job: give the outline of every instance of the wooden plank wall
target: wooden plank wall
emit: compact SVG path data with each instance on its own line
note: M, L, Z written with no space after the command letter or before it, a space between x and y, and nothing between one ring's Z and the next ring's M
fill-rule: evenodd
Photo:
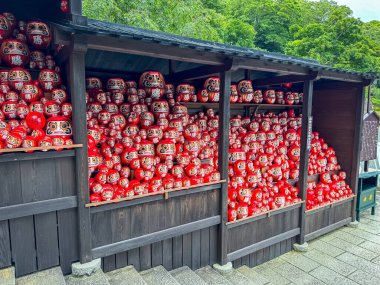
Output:
M71 273L71 263L76 262L79 258L79 251L77 231L77 212L76 208L23 217L15 219L0 221L0 268L15 266L17 277L60 265L64 274Z
M0 207L2 207L52 199L76 195L75 182L75 178L74 157L65 157L63 158L58 158L20 161L0 163L0 180L2 183L1 192Z
M75 207L70 206L69 209L59 210L30 209L35 214L19 214L18 205L46 200L45 208L50 200L52 204L58 198L75 196L75 170L73 157L63 157L55 158L30 160L0 163L0 180L3 184L1 191L0 209L18 208L11 211L16 215L5 220L0 220L0 268L15 266L16 270L16 276L20 276L52 267L61 265L64 273L69 273L71 269L71 263L78 260L77 211Z
M274 216L264 218L256 221L232 228L228 229L228 253L230 253L254 244L267 239L294 229L299 227L299 221L300 209L296 208L282 213Z
M246 265L246 266L251 267L257 266L275 258L292 250L293 250L292 246L296 241L296 236L288 239L258 251L233 261L233 267L236 268Z
M316 210L315 212L311 212L306 215L306 219L305 232L306 235L317 231L344 220L351 217L352 202L351 200L335 206L331 208L327 207L320 210Z
M92 244L93 248L137 237L151 233L211 217L216 216L220 214L220 207L219 203L220 193L220 188L214 190L176 197L170 199L136 205L103 212L93 213L91 218L92 228Z
M355 138L356 114L357 96L361 94L360 87L349 84L343 85L336 85L316 87L314 90L313 101L313 131L319 132L321 137L324 138L327 143L335 149L339 164L341 165L343 170L347 172L347 182L351 182L351 176L352 164L354 160L353 153ZM355 185L349 185L353 188Z
M212 226L183 235L157 242L149 245L106 257L102 261L103 270L106 272L129 265L133 265L137 270L142 271L162 264L168 271L183 266L187 266L194 270L217 262L218 226Z

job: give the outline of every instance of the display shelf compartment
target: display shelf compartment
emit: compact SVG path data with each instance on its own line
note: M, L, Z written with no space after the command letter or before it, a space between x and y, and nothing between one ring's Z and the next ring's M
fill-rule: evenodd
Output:
M89 203L84 206L91 208L91 213L95 213L112 209L124 207L156 201L162 200L185 195L188 195L201 192L208 191L220 188L222 183L226 182L224 179L219 181L213 182L196 185L174 189L167 191L163 191L130 197L131 198L122 198L114 200L94 203Z
M348 201L352 201L356 196L357 195L352 195L344 199L339 200L322 205L309 210L307 210L305 211L306 215L310 215L311 213L320 211L324 209L325 208L331 208L338 205L345 203Z
M305 201L301 201L278 209L268 211L263 213L238 220L229 222L226 223L227 227L227 229L229 229L242 225L259 220L265 218L277 215L282 213L288 211L298 208L300 208L303 203L305 203Z

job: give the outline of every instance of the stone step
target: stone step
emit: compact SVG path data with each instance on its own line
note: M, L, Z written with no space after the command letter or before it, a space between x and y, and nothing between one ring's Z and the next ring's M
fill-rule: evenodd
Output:
M228 280L210 266L206 266L206 267L196 270L195 273L201 277L207 284L212 285L233 285Z
M162 266L158 266L153 268L140 272L140 274L144 281L149 285L159 285L157 284L164 285L180 285L176 279Z
M127 266L119 269L108 272L106 275L109 281L110 285L146 285L146 283L140 275L136 270L132 264L131 266Z
M218 271L220 274L232 284L237 285L255 285L258 283L256 283L252 280L248 278L244 275L238 271L234 269L227 271Z
M249 266L244 265L237 269L238 272L246 277L254 283L252 284L259 285L268 284L270 281L265 277L260 274L252 268L247 267ZM274 284L276 284L275 282Z
M170 273L181 285L207 285L207 283L198 275L187 266L184 266L179 268L170 271Z
M13 267L9 267L0 270L0 284L5 285L14 285L16 284L15 273L15 268Z
M98 269L97 271L89 276L86 275L79 277L71 275L66 276L66 284L69 285L110 285L109 281L107 277L101 269Z
M65 279L63 275L62 271L60 267L55 267L42 271L38 272L18 278L16 280L16 284L19 285L66 285Z

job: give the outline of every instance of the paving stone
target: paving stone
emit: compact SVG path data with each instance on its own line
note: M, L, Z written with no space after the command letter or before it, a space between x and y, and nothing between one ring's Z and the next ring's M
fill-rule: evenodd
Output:
M361 218L360 222L361 224L365 224L373 227L380 227L380 221L378 221L372 220L364 217L362 218Z
M355 229L351 234L355 236L375 243L380 244L380 236L358 229Z
M331 256L335 257L343 253L344 253L344 251L328 243L324 242L320 240L315 240L309 243L310 249L316 249L322 252Z
M327 284L337 284L352 285L356 285L357 283L345 277L326 267L322 266L319 267L310 272L310 276L311 275L323 282Z
M372 242L370 241L366 241L362 243L359 246L371 251L376 252L374 253L380 254L380 245Z
M375 258L370 262L380 265L380 256L379 256Z
M361 285L379 285L380 283L380 278L371 274L369 274L360 270L358 270L356 271L347 277Z
M155 285L159 284L166 285L180 285L180 283L162 266L158 266L153 268L140 272L140 274L144 281L149 285Z
M371 222L372 221L374 221L369 219L368 218L364 216L360 218L360 223L367 224Z
M336 258L351 265L356 267L356 268L361 270L370 274L374 274L380 277L380 265L375 264L362 258L347 252L343 254Z
M370 233L377 235L380 234L380 227L374 226L373 226L370 224L362 224L360 223L358 227L359 230L363 230Z
M309 272L316 268L320 266L320 264L306 257L300 253L294 252L296 254L289 255L285 255L281 258L283 258L289 263L293 265L306 272Z
M313 250L306 253L305 252L305 256L311 259L332 270L344 276L347 276L352 273L356 270L356 267L330 256L323 253L317 250Z
M336 238L327 242L343 250L351 253L363 258L367 260L371 260L378 256L378 254L372 251L366 249L362 247L354 245L346 241Z
M181 285L207 285L207 283L199 276L188 267L184 266L176 269L169 272Z
M60 267L56 267L28 275L16 279L16 284L19 285L66 285L65 279L63 275L62 271Z
M207 284L212 285L232 285L231 283L220 274L211 267L210 266L206 266L206 267L196 270L195 273L201 277Z
M101 269L96 271L96 272L89 276L86 275L82 276L76 276L70 275L66 277L66 285L110 285L108 279Z
M330 240L335 238L336 237L332 234L334 233L328 233L330 234L326 234L320 237L319 240L326 242L328 242Z
M261 285L268 284L269 282L268 276L264 274L261 274L261 270L257 268L260 267L258 266L253 268L250 268L246 266L242 266L237 269L237 271L244 275L256 285ZM262 265L264 264L260 265L261 266L264 266Z
M262 264L255 267L253 268L260 268L260 267L264 268L268 268L272 269L281 265L287 262L283 259L279 257L278 257L274 259Z
M271 269L267 268L259 269L253 268L253 270L257 270L256 273L261 275L259 276L265 276L265 279L271 281L267 284L274 285L286 285L290 283L291 282L278 273Z
M252 281L244 275L238 271L234 269L234 270L227 272L219 272L222 276L232 284L237 285L247 285L245 284L251 285L255 285L257 284L253 281Z
M368 219L375 221L380 222L380 216L378 215L366 215L365 217Z
M13 267L9 267L0 270L0 280L2 285L14 285L16 284L15 277L15 268Z
M314 277L308 274L294 266L288 263L284 264L279 266L274 269L277 273L281 274L281 275L295 284L306 285L314 285L325 284Z
M110 285L146 285L145 281L143 279L133 266L127 266L122 268L108 272L106 275L109 281Z
M338 232L334 232L333 235L337 238L344 240L353 244L358 245L365 241L366 240L350 233L345 232L341 231Z

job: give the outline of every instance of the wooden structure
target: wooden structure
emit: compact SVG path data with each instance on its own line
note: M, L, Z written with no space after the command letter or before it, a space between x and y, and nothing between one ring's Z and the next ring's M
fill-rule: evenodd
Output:
M186 265L194 269L210 264L233 261L235 266L244 265L255 266L290 250L295 242L302 243L355 220L355 202L353 198L306 212L304 202L233 223L227 223L227 181L228 129L230 115L255 110L296 108L303 116L301 147L301 161L299 185L302 199L306 198L307 169L311 129L318 131L335 150L343 168L348 174L348 183L356 194L362 128L363 90L371 81L370 75L329 68L313 61L196 40L86 19L81 16L80 1L70 0L71 14L62 15L55 11L56 7L41 7L24 18L47 17L54 30L54 44L65 45L59 56L59 62L64 65L73 104L74 140L81 147L60 152L13 153L0 155L0 180L5 184L0 191L0 268L15 265L17 277L60 264L64 273L70 273L70 264L75 261L87 262L95 258L102 258L105 271L133 264L139 271L161 264L170 269ZM208 76L218 74L221 79L220 103L187 104L189 109L216 108L220 115L220 127L219 164L222 181L186 190L93 207L89 205L87 165L87 151L85 87L85 77L91 75L103 78L118 76L134 80L145 69L158 69L174 84L187 80L197 86ZM236 104L231 106L229 100L230 84L244 78L253 80L256 87L292 82L304 95L303 106ZM17 0L4 4L5 8L18 15L22 6ZM38 0L37 5L47 1Z

